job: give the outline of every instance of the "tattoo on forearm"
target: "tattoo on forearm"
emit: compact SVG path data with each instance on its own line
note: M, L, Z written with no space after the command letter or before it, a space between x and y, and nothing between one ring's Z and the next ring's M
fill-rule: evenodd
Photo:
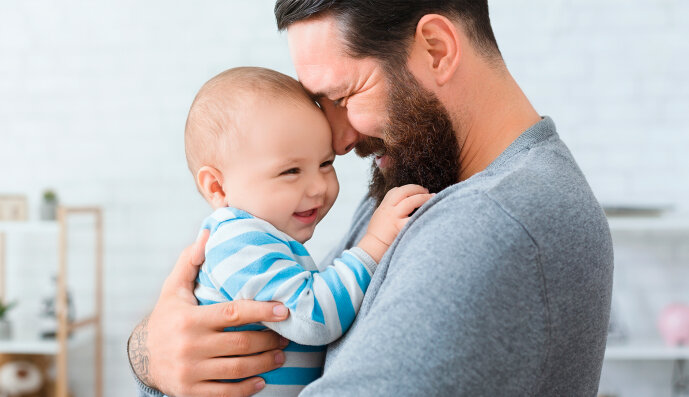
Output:
M134 371L138 378L146 385L153 387L153 380L149 371L149 352L147 346L147 336L148 332L147 328L149 319L147 315L142 321L134 330L130 338L128 348L129 360Z

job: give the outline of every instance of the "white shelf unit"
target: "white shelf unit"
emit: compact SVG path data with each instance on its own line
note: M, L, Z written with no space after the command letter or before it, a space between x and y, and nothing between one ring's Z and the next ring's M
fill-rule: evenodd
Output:
M672 389L674 394L680 394L686 392L688 375L685 364L689 358L689 346L682 346L674 347L664 345L660 339L644 340L633 338L626 342L611 343L606 347L605 358L607 362L625 361L630 362L669 361L674 363L672 379ZM611 234L628 234L644 236L653 235L663 235L689 234L689 213L680 213L666 212L659 216L619 217L608 217Z
M636 217L612 217L608 218L611 233L636 233L640 234L657 233L689 233L689 214L666 213L660 216ZM609 360L682 360L689 359L689 347L672 347L666 346L659 340L633 340L627 343L613 344L607 347L605 358Z
M4 232L10 234L28 232L34 232L57 233L59 229L59 223L56 221L0 221L0 232Z
M103 283L103 220L101 208L95 207L68 207L60 206L58 210L58 221L50 221L0 222L0 300L5 296L6 235L14 234L42 232L55 234L58 241L58 280L56 302L57 321L58 325L56 339L38 340L16 338L0 341L0 354L30 354L54 356L56 365L55 397L69 397L67 356L69 349L92 342L94 346L95 357L94 370L94 397L103 397L103 344L102 313L103 301L102 297ZM68 216L76 214L89 215L94 218L95 250L94 265L95 269L94 288L95 313L91 316L75 321L69 321L68 316L67 284ZM92 341L74 332L88 326L93 326L95 330Z
M48 355L57 355L59 348L57 341L47 340L12 340L10 341L0 341L0 353L5 354L25 354Z
M689 214L680 214L669 213L656 217L651 216L647 217L612 217L608 218L610 229L612 233L621 232L625 232L646 233L650 232L677 233L689 233Z
M13 339L9 341L5 340L0 341L0 354L25 354L46 355L50 356L58 354L60 349L59 341L55 339ZM87 345L92 342L90 338L84 337L76 333L74 336L70 337L67 343L68 348L71 349Z
M606 348L605 359L612 361L638 361L689 360L689 347L685 346L678 347L664 346L660 340L650 340L646 341L638 340L627 343L615 344L611 345Z

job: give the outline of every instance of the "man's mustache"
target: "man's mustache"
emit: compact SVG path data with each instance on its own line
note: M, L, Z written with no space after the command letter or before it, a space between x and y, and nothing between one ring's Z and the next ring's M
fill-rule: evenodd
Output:
M365 137L358 142L355 147L354 150L357 155L361 157L367 157L376 154L382 154L386 152L386 146L383 139L372 137Z

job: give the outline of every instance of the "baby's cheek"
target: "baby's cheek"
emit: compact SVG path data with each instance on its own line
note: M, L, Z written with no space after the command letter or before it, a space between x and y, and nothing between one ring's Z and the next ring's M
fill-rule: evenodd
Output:
M331 201L331 205L336 199L339 193L339 183L336 176L334 172L333 173L332 180L333 178L332 185Z
M339 193L339 183L336 176L334 170L331 175L330 184L326 198L326 202L324 206L326 207L326 213L330 209L336 200Z

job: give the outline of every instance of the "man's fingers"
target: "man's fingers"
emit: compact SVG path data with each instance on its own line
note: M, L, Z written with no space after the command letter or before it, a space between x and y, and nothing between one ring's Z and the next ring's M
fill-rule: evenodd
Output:
M253 395L261 390L265 387L265 382L262 378L254 377L235 383L227 383L208 381L198 383L191 391L195 396L220 397L225 397L229 396L234 397L244 397Z
M394 206L401 202L405 198L413 195L422 194L426 194L430 192L427 189L419 185L409 184L405 185L391 189L386 195L384 201L388 202L386 204Z
M215 333L207 337L208 342L200 346L200 353L206 356L214 357L242 355L246 355L265 352L271 350L280 349L286 347L288 341L273 331L239 331L237 332L229 332Z
M398 215L407 217L415 209L422 205L434 196L433 194L423 193L425 194L417 194L404 198L396 207Z
M203 361L198 366L198 372L203 378L208 380L219 379L240 379L264 373L280 367L285 363L285 355L283 351L279 350L272 350L257 355L233 357L221 357Z
M264 321L273 322L282 321L286 319L289 313L287 308L281 303L277 302L263 302L248 300L239 300L235 301L225 302L211 305L201 306L194 313L198 321L209 326L217 329L221 329L227 327L234 327L251 323Z

